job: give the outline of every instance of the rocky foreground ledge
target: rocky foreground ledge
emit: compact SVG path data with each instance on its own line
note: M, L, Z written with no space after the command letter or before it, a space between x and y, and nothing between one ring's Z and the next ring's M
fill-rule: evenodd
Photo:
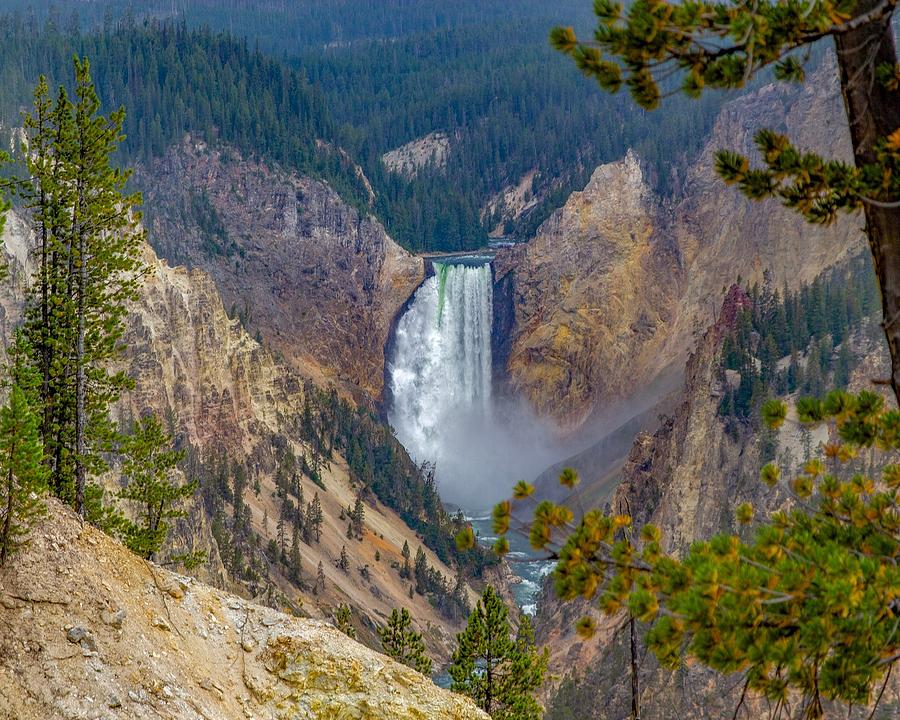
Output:
M175 718L187 720L322 720L487 719L468 699L435 686L429 679L350 639L329 624L285 615L146 563L95 528L82 524L71 510L50 499L48 517L33 532L31 544L0 572L0 720Z

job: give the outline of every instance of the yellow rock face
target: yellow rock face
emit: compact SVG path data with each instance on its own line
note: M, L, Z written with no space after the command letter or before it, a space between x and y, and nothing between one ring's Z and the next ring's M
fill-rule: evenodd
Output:
M83 525L68 508L51 499L49 517L34 531L31 545L6 568L0 570L0 718L22 720L101 718L165 718L189 720L246 720L250 718L286 720L474 720L487 717L466 698L436 687L429 679L353 641L325 622L290 617L148 564L90 526Z
M769 86L724 106L706 147L686 173L683 193L677 203L656 198L636 156L629 152L623 160L599 167L583 191L574 193L526 245L502 251L496 260L498 282L511 275L514 328L507 366L513 387L523 391L538 411L573 429L594 413L611 412L654 382L671 390L693 344L699 332L713 321L726 287L740 278L740 284L770 282L775 289L807 282L864 245L859 217L844 217L832 227L813 226L776 202L753 203L722 183L713 171L715 150L728 147L756 158L752 137L760 127L780 127L802 147L841 157L849 157L849 139L833 67L826 67L799 90Z

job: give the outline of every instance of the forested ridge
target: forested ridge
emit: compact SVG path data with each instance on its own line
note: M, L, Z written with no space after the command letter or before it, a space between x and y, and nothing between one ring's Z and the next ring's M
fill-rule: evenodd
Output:
M738 313L734 330L724 339L720 368L738 373L736 383L727 383L720 410L723 417L751 420L758 425L760 407L767 398L799 392L804 395L822 396L828 388L846 389L852 372L862 359L865 350L879 338L880 329L876 321L880 306L877 283L868 257L858 256L794 291L773 289L769 283L746 288L750 305Z
M103 106L125 105L129 108L122 162L154 158L187 133L209 141L222 140L249 154L328 181L348 202L374 212L395 239L413 251L474 249L485 245L490 229L525 238L573 191L582 188L597 165L618 159L631 147L652 167L658 190L665 195L678 191L677 174L699 150L726 95L711 96L691 106L676 97L664 119L599 92L592 82L576 75L546 42L553 23L584 17L585 7L571 0L556 8L526 1L511 14L503 2L463 2L446 8L436 3L370 2L360 6L334 0L324 9L321 3L149 3L138 10L119 2L79 7L80 17L49 11L46 3L25 9L13 0L2 0L0 9L19 11L4 21L8 41L0 50L0 124L15 125L38 68L45 68L52 80L60 75L74 50L92 57ZM435 131L451 138L445 167L424 167L412 178L386 170L380 159L385 152ZM532 173L528 212L487 212L490 199ZM373 208L353 162L361 164L378 198Z
M698 104L676 98L666 116L649 114L622 98L601 95L592 83L574 74L546 42L547 29L554 21L550 17L512 18L497 23L463 27L391 41L374 41L305 52L296 62L325 94L339 130L341 145L351 149L373 176L388 174L375 184L382 188L397 237L431 239L453 247L458 224L462 243L471 242L471 235L483 235L502 219L482 213L490 199L504 188L517 185L526 174L536 170L531 192L536 195L537 207L505 226L506 234L528 237L573 191L582 189L597 165L620 159L630 147L654 168L658 191L665 195L676 191L673 170L682 170L702 146L726 95L713 96ZM412 181L385 173L378 161L381 154L434 131L448 134L451 147L444 167L425 167Z
M365 190L342 154L318 147L316 141L331 137L331 125L323 95L299 74L249 48L249 43L207 30L190 30L183 24L158 23L139 24L122 23L105 33L81 33L75 28L63 29L51 22L41 25L19 17L5 18L6 42L0 44L0 124L10 128L20 124L19 113L29 103L31 88L42 69L52 86L64 83L69 62L75 53L91 57L96 87L104 107L128 106L124 140L119 149L118 163L126 165L156 157L189 133L211 142L220 139L253 156L277 162L288 168L327 179L344 198L364 205Z

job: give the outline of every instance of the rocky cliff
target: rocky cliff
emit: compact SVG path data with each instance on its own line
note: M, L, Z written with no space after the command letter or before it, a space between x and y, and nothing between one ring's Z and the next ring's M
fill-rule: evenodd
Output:
M148 718L240 720L257 717L275 720L318 720L358 718L368 720L473 720L486 717L467 699L436 687L428 678L357 643L325 623L285 615L146 563L89 525L83 525L70 509L51 499L48 517L34 530L30 546L6 568L0 569L0 719L9 720Z
M360 402L381 398L385 342L395 314L424 277L423 263L394 244L377 221L346 204L327 184L243 158L229 148L214 148L187 138L149 166L138 168L134 182L144 193L150 241L161 256L173 262L203 269L212 277L231 315L240 318L246 328L306 375L322 383L330 381Z
M761 281L767 275L777 288L806 282L862 245L861 220L851 216L830 227L813 227L775 202L750 203L736 189L726 188L713 172L713 152L726 147L754 156L752 136L761 126L787 132L801 147L841 156L849 155L848 134L833 67L827 63L800 89L772 84L724 106L707 145L686 176L682 200L674 204L655 198L639 159L630 152L623 160L598 168L583 192L574 193L526 245L502 251L496 262L498 283L507 281L515 322L507 365L513 387L523 392L542 413L552 416L571 429L598 415L624 414L624 402L633 403L640 387L657 397L672 385L667 380L680 370L698 330L707 326L721 303L724 287L741 277L743 282Z
M287 362L252 338L237 319L228 316L214 280L203 270L170 266L146 246L143 257L149 271L138 299L129 312L121 367L136 381L133 390L125 394L114 413L123 421L151 410L170 421L183 446L189 444L204 462L221 458L245 466L259 484L257 492L248 485L242 499L255 540L250 551L259 554L276 535L281 508L276 481L278 469L275 445L289 447L298 459L310 452L298 433L308 381ZM176 532L181 549L208 550L211 560L195 572L205 580L280 608L290 608L316 618L329 619L336 604L349 603L362 637L375 646L379 642L374 631L399 605L409 608L438 663L447 658L458 623L448 622L424 596L409 597L409 582L401 580L392 563L402 564L401 550L406 541L414 553L423 542L395 511L373 498L367 500L363 541L347 540L344 509L353 505L358 489L352 481L344 458L339 453L322 468L319 486L306 473L297 479L308 501L318 492L325 517L320 542L302 545L303 587L289 580L278 562L267 566L264 575L251 580L226 574L211 528L211 517L198 501ZM20 315L25 289L25 271L31 239L27 224L17 211L9 214L2 240L11 273L0 286L0 332L4 347ZM426 547L427 562L452 583L456 573ZM346 544L352 563L347 573L337 568L337 562ZM313 593L317 563L322 563L326 586Z

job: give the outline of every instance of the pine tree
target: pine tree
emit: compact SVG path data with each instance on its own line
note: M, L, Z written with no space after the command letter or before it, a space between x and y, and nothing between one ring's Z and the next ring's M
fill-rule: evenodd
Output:
M26 301L24 332L34 352L35 364L41 376L40 393L41 433L53 491L84 515L86 477L107 470L105 455L116 436L108 412L130 381L123 373L108 369L120 352L127 303L135 298L143 268L140 258L139 195L123 194L130 173L113 168L110 161L121 139L124 112L121 108L105 118L101 115L87 60L74 59L75 99L73 104L63 87L52 103L45 78L38 80L32 112L25 118L28 152L24 154L29 179L15 185L24 206L30 210L39 245L33 278Z
M404 540L404 544L402 550L402 555L404 562L400 572L400 577L403 579L407 579L411 577L410 558L410 550L408 541Z
M66 155L71 149L73 130L72 106L64 88L60 88L55 105L50 99L46 80L42 75L34 92L33 111L24 118L29 150L25 155L29 180L18 184L15 189L25 208L31 211L34 229L39 241L37 267L26 299L24 333L33 351L40 374L41 434L47 463L51 470L50 484L54 493L68 502L75 502L75 486L72 449L74 426L74 390L71 371L71 349L75 343L75 308L71 291L72 243L70 230L73 183L70 176L71 158Z
M426 649L421 635L412 629L411 617L406 607L399 610L395 608L392 612L387 625L379 629L382 647L385 654L403 664L416 670L426 676L430 676L432 669L432 661L426 654Z
M463 618L467 617L470 612L470 608L466 583L461 568L457 573L455 584L451 596L454 611L452 616Z
M514 720L542 720L543 710L535 695L541 686L548 666L549 654L546 648L542 653L537 651L534 638L534 632L529 616L522 612L516 635L515 648L504 687L505 709L494 716Z
M801 471L787 483L797 503L760 522L746 541L735 533L724 533L694 544L680 557L663 552L661 529L648 524L641 526L639 540L618 537L633 521L628 515L611 515L595 510L583 514L572 533L572 510L545 500L536 506L529 533L533 549L558 552L553 588L562 601L596 600L605 614L616 615L626 608L631 617L650 626L646 644L664 667L678 668L684 656L723 674L743 671L745 693L755 692L771 701L776 715L798 700L799 715L809 720L825 717L826 700L847 704L848 717L854 706L868 706L863 715L874 718L900 651L895 605L899 583L894 559L900 552L897 511L900 494L900 468L888 461L877 478L848 463L873 448L893 453L900 450L896 410L886 408L885 398L875 392L832 391L824 399L802 398L796 402L797 418L808 438L810 425L830 423L824 459L807 456ZM772 399L762 406L762 420L775 431L788 419L788 405ZM507 534L513 509L507 501L494 507L495 529ZM760 480L771 489L781 483L781 469L771 463L763 467ZM736 522L745 525L755 522L753 506L743 502L735 510ZM579 635L590 637L596 627L593 618L585 617L578 622ZM524 483L516 488L516 500L530 496L535 488Z
M849 383L854 361L853 351L850 348L850 339L846 337L839 349L834 375L834 381L833 385L838 389L845 389Z
M140 195L123 195L130 174L113 167L110 161L120 140L125 114L122 108L112 113L108 119L98 114L100 103L91 78L88 59L74 60L75 80L75 100L72 110L74 123L72 137L64 139L65 159L71 163L67 180L73 185L70 228L76 326L74 354L71 360L75 378L74 470L76 510L84 516L84 493L87 473L96 474L107 469L100 452L113 433L108 410L130 383L125 373L109 371L108 364L119 356L128 302L135 299L144 268L140 259L140 248L143 235L138 224Z
M127 485L117 494L120 499L133 503L136 508L136 520L126 520L122 531L125 543L132 551L150 560L161 548L167 537L169 529L169 520L186 516L180 506L182 502L193 495L197 486L196 482L183 483L176 480L177 465L185 453L172 449L172 438L165 430L156 415L150 414L139 420L132 434L124 437L119 447L123 460L122 473Z
M295 583L300 583L302 579L302 558L299 545L299 533L296 526L293 531L291 547L289 559L289 575L291 580Z
M27 543L28 528L46 511L42 497L46 491L48 472L43 462L43 451L39 431L40 419L29 403L29 394L33 397L38 377L26 364L23 339L19 337L11 353L10 379L11 383L7 403L0 411L0 566L4 565L13 553Z
M323 592L325 589L325 581L326 581L323 564L321 560L320 560L317 568L316 585L314 589L315 592Z
M353 531L359 539L362 539L363 535L365 512L364 504L362 500L361 495L357 494L353 510L351 516Z
M279 551L279 555L281 556L285 553L286 545L285 522L285 509L284 502L282 502L281 508L276 526L276 541Z
M453 654L449 673L452 679L451 689L470 696L479 707L495 719L512 720L538 720L543 712L535 698L542 683L548 660L547 652L539 653L535 648L530 622L523 618L518 639L512 637L507 607L491 586L487 587L470 616L466 629L457 636L457 647Z
M417 594L424 595L428 590L428 568L426 555L421 545L417 549L414 565L414 570L415 586Z
M346 573L349 569L350 564L349 561L349 557L345 546L342 546L340 554L340 558L338 564L339 568Z
M324 518L318 492L316 492L313 501L313 510L312 523L313 525L315 542L319 544L321 536L321 530Z
M314 525L313 520L313 505L310 501L306 506L305 516L302 528L302 538L304 543L311 545L313 538Z
M356 639L357 635L355 628L352 623L352 613L349 605L343 604L335 607L334 615L335 625L339 630L352 639Z

